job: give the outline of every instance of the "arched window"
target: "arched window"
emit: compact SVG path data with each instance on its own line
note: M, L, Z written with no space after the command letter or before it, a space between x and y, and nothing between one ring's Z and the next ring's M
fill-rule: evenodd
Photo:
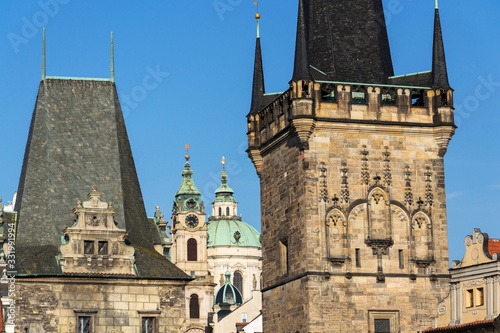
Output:
M219 216L222 216L222 209L223 208L219 207Z
M187 242L187 260L190 261L197 261L197 243L196 239L192 238L190 238Z
M235 271L233 277L233 285L239 290L243 297L243 277L240 271Z
M229 207L226 207L226 216L229 216L230 215L230 211Z
M200 318L199 298L198 295L194 294L193 293L190 297L189 309L190 313L190 318Z

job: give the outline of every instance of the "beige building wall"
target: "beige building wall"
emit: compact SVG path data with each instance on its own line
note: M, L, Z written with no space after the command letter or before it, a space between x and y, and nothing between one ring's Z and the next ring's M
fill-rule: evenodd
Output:
M465 239L465 255L461 261L454 261L450 270L451 278L450 292L448 297L439 303L435 320L434 327L439 327L452 326L470 323L478 321L489 320L496 318L500 313L500 258L498 253L491 253L489 246L489 237L479 229L474 229L472 235L468 235Z

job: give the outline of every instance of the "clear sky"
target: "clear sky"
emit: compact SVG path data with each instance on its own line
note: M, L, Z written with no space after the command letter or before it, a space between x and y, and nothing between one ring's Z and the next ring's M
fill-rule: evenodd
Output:
M184 144L191 144L191 165L195 172L195 182L204 195L208 213L213 194L220 181L221 157L226 156L230 187L234 189L243 219L260 230L259 180L246 153L246 115L249 109L255 40L255 7L250 0L192 0L188 1L156 0L140 1L104 0L0 0L0 109L2 148L0 171L0 196L7 202L17 188L28 131L40 79L41 65L41 27L47 27L47 76L109 77L109 35L112 30L115 36L116 80L148 214L153 215L155 205L160 205L169 221L173 197L179 186L184 160ZM445 158L451 260L461 259L464 251L463 239L476 227L493 237L500 238L500 218L497 212L500 205L500 139L498 135L500 124L500 7L499 0L441 0L440 7L451 85L455 90L456 122L459 127ZM433 0L384 0L392 53L396 75L431 70ZM292 72L297 5L297 0L260 0L262 44L267 92L285 91Z

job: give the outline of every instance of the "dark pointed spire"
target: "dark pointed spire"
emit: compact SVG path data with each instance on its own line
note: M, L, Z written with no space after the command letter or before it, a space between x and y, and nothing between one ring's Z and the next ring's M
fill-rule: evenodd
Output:
M442 32L439 11L438 4L438 0L436 0L435 12L434 27L433 55L432 71L433 77L433 87L438 88L450 88L448 77L445 54Z
M330 80L344 82L375 83L384 83L394 74L392 63L382 0L354 0L344 1L322 0L302 0L303 14L299 13L299 17L305 26L304 32L307 43L308 59L312 74L316 74L316 68L321 73L325 73Z
M304 4L304 0L299 0L299 5L297 25L297 31L295 53L294 71L293 74L292 81L305 80L312 80L312 76L310 72L310 66L308 54L307 33L306 18Z
M258 13L255 15L257 23L257 32L255 54L253 79L252 98L250 114L251 113L259 111L262 106L264 94L265 94L264 76L263 67L261 46L260 39L260 14Z

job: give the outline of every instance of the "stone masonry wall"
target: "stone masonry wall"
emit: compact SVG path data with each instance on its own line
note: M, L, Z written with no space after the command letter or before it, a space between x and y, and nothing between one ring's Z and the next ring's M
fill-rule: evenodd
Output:
M302 151L293 132L286 132L262 149L261 191L262 213L264 332L369 332L374 318L384 313L392 315L391 323L402 332L415 332L431 326L434 310L439 300L446 296L448 277L448 257L444 173L442 134L435 127L389 124L370 124L317 121L309 142L309 149ZM284 260L283 241L287 245L288 257Z
M93 332L137 333L141 331L141 316L157 318L159 332L181 332L185 327L184 285L178 283L165 280L104 279L61 278L19 278L17 282L17 328L21 331L27 328L31 331L51 333L68 333L77 332L77 314L93 316Z

